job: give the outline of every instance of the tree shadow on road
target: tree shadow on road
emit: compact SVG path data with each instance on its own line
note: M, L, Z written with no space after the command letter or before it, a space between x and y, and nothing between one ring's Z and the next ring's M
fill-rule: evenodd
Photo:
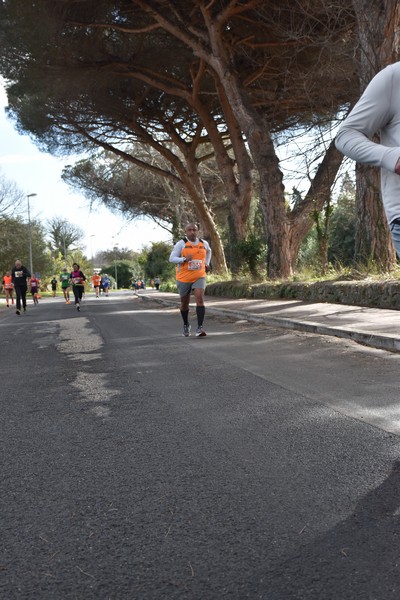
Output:
M396 460L388 476L379 487L366 494L357 504L354 513L325 534L299 549L298 553L289 557L268 574L268 592L263 598L270 600L334 600L352 599L363 600L387 600L400 599L400 460Z

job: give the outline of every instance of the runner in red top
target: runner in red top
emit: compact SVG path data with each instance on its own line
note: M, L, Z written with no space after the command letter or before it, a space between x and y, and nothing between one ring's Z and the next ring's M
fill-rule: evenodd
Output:
M73 285L73 291L75 299L75 305L78 311L80 311L80 302L81 302L84 290L84 282L86 281L86 277L80 269L79 264L75 263L73 265L73 270L70 275Z
M30 279L29 286L30 284L30 292L31 292L34 304L38 304L38 294L40 287L40 280L33 275L32 275Z

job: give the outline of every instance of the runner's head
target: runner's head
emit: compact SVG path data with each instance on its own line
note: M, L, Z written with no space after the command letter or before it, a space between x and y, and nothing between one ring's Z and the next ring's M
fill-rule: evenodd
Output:
M194 223L188 223L185 228L185 232L186 236L189 241L193 242L197 239L198 233L199 230L197 225Z
M73 267L74 271L78 271L80 268L79 264L75 263L74 262Z
M15 267L19 269L21 268L22 264L20 260L18 258L15 262Z

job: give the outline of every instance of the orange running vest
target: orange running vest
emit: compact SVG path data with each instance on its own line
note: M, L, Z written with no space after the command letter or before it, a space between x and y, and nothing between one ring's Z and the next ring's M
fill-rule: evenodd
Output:
M6 276L6 274L3 278L3 281L5 289L13 289L12 276Z
M193 245L187 240L185 240L185 246L182 251L182 256L192 255L192 260L177 264L176 267L176 279L181 282L193 283L202 277L206 277L205 263L206 255L206 249L202 240L201 239L197 245Z

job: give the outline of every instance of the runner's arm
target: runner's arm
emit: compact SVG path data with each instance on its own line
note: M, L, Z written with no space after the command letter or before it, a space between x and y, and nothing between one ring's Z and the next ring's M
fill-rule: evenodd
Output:
M394 72L391 65L378 73L370 82L361 97L342 124L339 129L335 139L336 148L350 158L360 163L376 166L394 172L400 155L400 146L386 146L374 139L373 135L378 132L395 118L394 109L396 104L392 99L397 82L394 78Z
M204 242L205 247L206 251L206 255L205 262L206 266L209 266L211 261L212 253L211 249L208 243L209 242Z
M179 240L175 245L171 253L169 260L169 262L176 264L179 264L185 262L185 259L181 256L182 250L185 246L185 242L183 240Z

